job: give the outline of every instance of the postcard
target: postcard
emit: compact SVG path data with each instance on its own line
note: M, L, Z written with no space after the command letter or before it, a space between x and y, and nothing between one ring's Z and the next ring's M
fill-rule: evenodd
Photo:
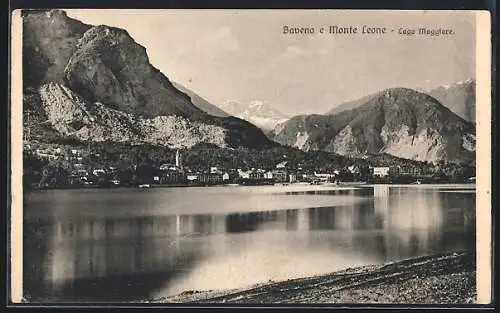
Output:
M158 9L21 9L12 12L11 61L11 113L10 300L12 304L47 305L117 303L121 305L226 304L275 305L424 304L439 305L488 304L492 302L491 171L491 23L488 11Z

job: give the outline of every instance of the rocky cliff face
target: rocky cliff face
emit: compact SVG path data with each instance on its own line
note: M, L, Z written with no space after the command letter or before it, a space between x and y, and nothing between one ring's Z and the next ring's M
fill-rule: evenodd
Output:
M61 137L72 137L80 140L129 142L134 144L151 143L173 147L189 147L199 143L208 143L223 147L245 146L255 148L265 148L273 145L257 127L236 118L211 116L193 104L189 96L175 88L168 78L150 64L145 48L136 43L125 30L102 25L90 26L68 17L62 10L45 11L25 11L23 21L23 47L25 54L23 58L24 87L25 95L25 108L30 108L31 112L40 115Z
M149 117L174 114L192 118L201 118L205 113L192 104L189 97L175 88L167 78L159 71L150 65L145 48L135 43L125 30L100 25L87 30L79 41L75 51L69 60L64 71L66 81L69 87L81 94L87 100L100 102L128 113Z
M288 121L277 126L272 133L272 138L278 142L305 150L322 150L336 153L347 156L358 157L370 154L385 153L398 157L421 161L432 161L445 160L454 161L469 160L475 157L475 133L474 126L456 115L429 95L405 88L393 88L381 92L375 96L369 97L365 103L353 109L330 115L306 115L294 117Z
M55 83L43 84L39 89L41 103L50 123L61 135L85 141L103 141L126 142L133 144L148 143L156 145L168 146L174 148L191 147L200 142L209 143L221 147L227 147L226 138L227 130L219 126L202 123L178 116L157 116L153 118L146 118L110 108L98 102L92 103L85 100L63 85Z
M476 82L474 78L469 80L456 83L450 86L441 86L430 91L429 94L434 97L453 112L467 121L475 124L475 109L476 105L475 96L476 98L475 87Z

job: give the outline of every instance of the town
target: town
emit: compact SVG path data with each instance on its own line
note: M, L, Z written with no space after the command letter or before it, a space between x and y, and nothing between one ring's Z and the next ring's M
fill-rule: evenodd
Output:
M36 168L40 168L39 178L34 179L29 177L35 170L28 170L25 174L24 184L26 188L49 188L136 187L146 188L151 187L213 186L228 185L271 185L278 184L285 185L297 183L301 183L318 185L322 184L361 183L402 183L409 184L459 182L464 183L475 183L475 172L462 173L456 177L446 176L437 164L430 167L410 165L372 166L366 163L355 163L340 167L333 166L327 171L322 171L318 169L304 168L291 164L286 160L276 163L272 167L260 168L227 168L217 164L209 165L204 169L193 169L183 163L183 155L180 150L176 150L174 158L170 162L157 165L151 164L136 164L125 168L116 166L98 166L89 164L87 160L91 157L95 159L102 157L98 154L86 154L84 149L53 147L51 148L38 148L30 151L31 157L48 162L65 162L66 168L56 167L55 171L48 170L41 165L32 165Z

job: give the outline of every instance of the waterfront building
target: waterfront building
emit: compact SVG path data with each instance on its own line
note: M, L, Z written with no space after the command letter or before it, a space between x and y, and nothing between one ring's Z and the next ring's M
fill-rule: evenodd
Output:
M420 168L416 166L398 166L396 172L398 174L401 176L420 176L422 173L421 168Z
M373 170L373 175L376 176L381 177L385 177L389 175L390 167L374 167Z
M250 172L248 171L244 171L240 169L236 170L238 171L238 176L243 179L249 179L250 177Z
M289 181L289 178L288 173L286 169L280 168L281 169L276 169L272 171L272 175L275 182L280 183L284 183Z
M318 180L323 181L327 181L335 177L335 175L334 174L326 173L320 173L314 172L314 177Z
M263 172L258 170L254 170L249 172L249 179L254 180L260 180L265 178L265 172Z
M168 169L170 170L163 171L160 177L160 183L165 184L176 184L183 183L187 180L189 180L189 175L187 176L181 171L176 170L172 170ZM195 180L196 178L192 179Z
M205 184L215 184L222 183L223 179L221 174L215 173L200 173L197 178L198 182Z

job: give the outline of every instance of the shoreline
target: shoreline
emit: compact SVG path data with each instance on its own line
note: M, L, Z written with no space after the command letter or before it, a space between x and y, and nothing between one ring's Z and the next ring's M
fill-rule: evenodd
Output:
M393 187L416 187L414 188L433 186L460 186L475 187L476 183L457 183L453 182L447 183L433 183L411 184L404 184L394 183L380 184L361 182L347 182L335 185L331 184L319 184L297 183L282 184L278 183L274 184L249 185L239 184L240 185L230 184L204 185L196 185L194 184L190 185L178 184L174 185L160 184L149 184L149 187L129 186L102 186L94 185L73 187L75 186L62 187L34 188L28 188L25 190L35 191L58 190L75 190L98 189L106 190L127 189L145 189L168 188L177 188L210 187L208 188L221 187L233 188L242 187L283 187L287 188L302 187L330 188L334 187L343 188L380 186L385 185Z
M323 275L293 279L285 281L263 283L237 289L223 290L185 291L177 295L153 298L140 302L147 303L187 303L194 304L213 303L270 304L319 304L346 303L355 304L359 303L386 304L396 303L413 304L474 304L477 296L476 282L475 254L461 251L413 258L395 262L351 268Z

